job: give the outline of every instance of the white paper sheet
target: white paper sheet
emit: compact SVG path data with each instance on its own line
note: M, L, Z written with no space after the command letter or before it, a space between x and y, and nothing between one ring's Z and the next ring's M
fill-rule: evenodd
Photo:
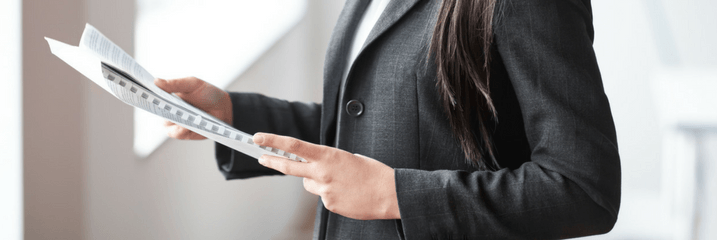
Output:
M306 161L299 157L270 148L257 145L251 141L252 136L238 130L207 113L166 92L154 85L154 77L119 47L93 27L87 24L82 36L79 46L75 47L46 37L52 53L108 92L127 104L142 109L179 125L217 142L255 158L265 154L279 156L284 156L296 161Z

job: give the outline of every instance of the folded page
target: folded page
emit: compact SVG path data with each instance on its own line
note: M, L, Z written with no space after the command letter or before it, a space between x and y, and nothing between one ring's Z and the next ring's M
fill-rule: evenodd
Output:
M259 146L252 141L252 135L245 133L230 126L226 127L213 120L204 118L202 114L197 114L191 110L184 108L169 101L145 88L135 80L130 78L124 73L104 63L102 65L102 75L110 89L118 99L130 105L140 108L177 124L210 139L258 159L261 155L265 155L283 156L295 161L306 161L301 158L293 154L269 147Z
M256 145L251 141L252 136L236 129L213 116L185 102L176 96L168 93L157 87L154 83L154 77L118 46L90 25L87 24L79 45L75 47L46 37L52 53L108 92L122 101L130 105L144 110L168 120L208 138L255 158L265 154L286 157L296 161L305 161L295 155L276 149Z

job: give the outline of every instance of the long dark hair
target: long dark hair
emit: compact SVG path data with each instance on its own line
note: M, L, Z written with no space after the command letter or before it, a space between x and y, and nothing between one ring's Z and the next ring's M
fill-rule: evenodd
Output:
M493 17L496 0L443 0L438 16L430 47L430 53L435 58L436 66L437 87L442 103L453 131L460 143L466 159L474 166L481 170L494 170L500 168L495 159L491 138L486 123L492 120L497 122L497 114L490 95L489 83L490 77L490 49L493 38Z

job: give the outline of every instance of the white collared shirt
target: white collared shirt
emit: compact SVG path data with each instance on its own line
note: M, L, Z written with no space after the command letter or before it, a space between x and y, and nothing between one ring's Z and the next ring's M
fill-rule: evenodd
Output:
M363 15L354 35L354 36L349 54L347 57L344 72L342 76L342 82L345 82L349 71L353 63L363 46L371 31L381 15L386 8L390 0L372 0Z

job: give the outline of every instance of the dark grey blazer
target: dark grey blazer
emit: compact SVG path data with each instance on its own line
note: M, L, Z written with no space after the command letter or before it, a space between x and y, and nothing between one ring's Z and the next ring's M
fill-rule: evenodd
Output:
M491 91L497 110L499 121L491 130L497 152L497 160L504 168L496 172L477 171L467 164L441 107L435 86L435 65L426 56L440 0L395 0L390 3L370 34L348 75L343 98L339 97L341 76L354 32L369 0L348 0L333 33L326 57L324 77L324 98L322 104L291 102L248 93L232 93L235 127L250 133L261 131L293 136L310 142L333 145L339 128L338 148L374 158L394 168L401 220L358 221L329 212L319 203L314 234L317 239L524 239L564 238L608 232L616 222L620 201L620 165L613 121L592 47L593 33L590 0L498 0L495 19ZM217 144L216 156L221 172L229 179L279 174L260 165L255 160ZM343 110L337 111L337 104L345 106L349 100L358 100L364 107L362 115L354 116ZM338 114L343 114L339 123L336 119Z

